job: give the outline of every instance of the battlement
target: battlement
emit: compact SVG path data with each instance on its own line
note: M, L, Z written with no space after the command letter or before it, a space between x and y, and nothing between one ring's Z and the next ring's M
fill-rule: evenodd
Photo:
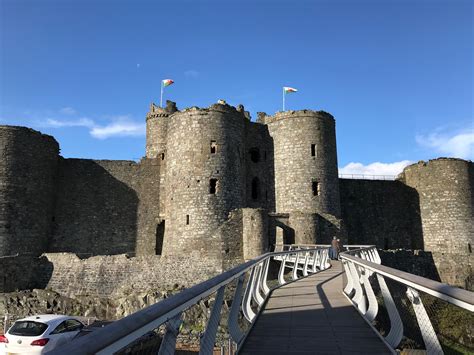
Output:
M45 134L28 127L23 126L5 125L0 125L0 135L7 134L10 132L13 134L24 134L41 139L45 141L49 141L50 143L54 144L59 147L59 146L56 140L53 136Z
M335 122L334 117L330 114L322 110L318 111L310 110L291 110L289 111L280 111L271 116L263 112L258 112L258 118L257 122L267 124L282 120L289 119L297 117L317 117L318 119L322 119L333 124Z
M168 100L166 102L166 107L163 108L158 106L154 103L151 103L149 112L146 114L146 118L147 122L150 119L162 117L168 117L174 113L179 111L177 108L176 103Z
M213 104L206 108L203 108L195 106L190 107L178 112L185 113L193 113L198 114L200 113L204 115L212 112L216 112L233 115L237 115L250 120L250 116L249 112L244 110L244 106L240 104L237 107L227 104L225 100L219 100L217 103Z
M440 158L432 159L425 161L421 160L416 163L411 164L405 167L404 170L405 170L409 169L417 167L416 168L429 166L435 164L435 165L456 162L464 164L473 163L469 160L466 160L458 158L442 157L438 157Z

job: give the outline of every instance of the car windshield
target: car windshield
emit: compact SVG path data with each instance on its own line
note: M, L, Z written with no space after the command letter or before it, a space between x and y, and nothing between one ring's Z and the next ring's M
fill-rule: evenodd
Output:
M23 336L38 336L44 333L48 326L48 325L43 323L31 321L19 321L14 323L14 324L8 332L8 333L12 335Z

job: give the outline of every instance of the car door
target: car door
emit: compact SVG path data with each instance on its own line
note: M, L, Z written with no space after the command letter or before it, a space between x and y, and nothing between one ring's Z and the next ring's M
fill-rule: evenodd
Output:
M84 326L82 323L74 319L67 319L58 325L49 335L51 344L47 349L50 350L58 347L70 341Z

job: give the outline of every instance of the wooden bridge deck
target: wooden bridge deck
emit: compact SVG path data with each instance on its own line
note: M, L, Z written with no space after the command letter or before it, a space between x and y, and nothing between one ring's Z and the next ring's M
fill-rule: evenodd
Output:
M342 268L341 263L332 261L332 268L285 285L273 291L263 311L260 315L245 342L239 354L386 354L391 353L380 339L374 332L342 293Z

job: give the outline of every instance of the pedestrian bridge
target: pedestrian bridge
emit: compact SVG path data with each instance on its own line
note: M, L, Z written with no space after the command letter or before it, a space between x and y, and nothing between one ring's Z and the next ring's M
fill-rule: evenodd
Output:
M50 354L112 354L145 353L137 350L151 335L162 339L146 350L146 354L174 354L185 311L207 299L210 305L206 321L207 325L200 338L200 354L213 354L216 350L216 338L218 331L228 339L225 353L254 354L368 354L413 353L442 354L449 350L439 318L444 314L456 314L459 318L458 326L472 318L474 310L474 293L381 265L379 254L374 246L348 246L337 261L328 259L328 245L279 245L274 252L268 253L120 320L91 334L75 340Z

